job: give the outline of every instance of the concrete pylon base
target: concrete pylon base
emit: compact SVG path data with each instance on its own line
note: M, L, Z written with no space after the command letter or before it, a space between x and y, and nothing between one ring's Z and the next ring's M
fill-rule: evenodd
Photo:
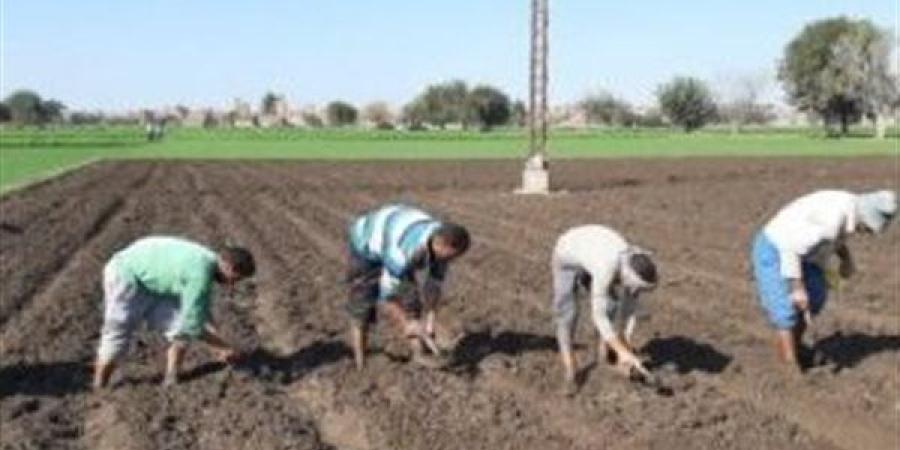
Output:
M514 192L518 194L539 194L546 195L550 193L549 186L549 173L546 162L541 155L537 154L527 159L522 175L522 186Z

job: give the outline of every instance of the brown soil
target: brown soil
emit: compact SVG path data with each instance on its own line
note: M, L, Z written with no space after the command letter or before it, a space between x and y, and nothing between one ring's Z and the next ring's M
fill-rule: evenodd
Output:
M897 170L891 159L779 160L714 160L558 162L552 166L554 186L563 192L544 198L511 195L518 180L518 162L438 163L100 163L0 199L0 344L0 449L129 449L471 449L891 449L900 445L897 426L900 409L900 326L895 295L900 285L896 270L900 231L894 226L885 236L851 242L861 273L836 294L818 324L821 348L831 362L810 370L802 381L789 381L774 362L768 329L756 305L749 276L747 248L753 232L775 209L793 197L817 188L897 187ZM214 308L224 331L251 355L235 368L222 367L199 346L188 357L186 382L167 390L159 386L163 341L143 332L111 391L98 394L88 391L90 365L101 321L99 278L105 259L135 238L152 233L180 234L211 245L232 242L249 246L258 256L259 276L233 298L218 298ZM412 202L470 227L475 241L471 252L453 266L443 321L452 333L463 333L448 369L433 372L408 364L406 352L384 324L375 331L370 367L358 374L353 368L343 339L346 326L343 309L344 229L353 215L391 199ZM621 379L604 364L592 364L592 331L583 319L577 338L585 382L576 397L563 397L549 307L549 253L556 236L569 226L601 222L623 231L629 239L656 251L663 276L662 288L645 299L637 332L641 352L672 390L671 397Z

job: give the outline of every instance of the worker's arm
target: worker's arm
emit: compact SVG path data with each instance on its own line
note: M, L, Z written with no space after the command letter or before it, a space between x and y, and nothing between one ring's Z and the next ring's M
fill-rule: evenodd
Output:
M401 273L394 273L386 267L382 274L379 286L379 304L381 309L402 333L407 336L420 335L422 331L418 320L410 320L402 305L403 299L401 298L404 294L401 291L408 286L408 281L404 281L405 275Z
M220 333L211 319L205 326L203 332L200 337L201 340L212 348L215 353L217 358L224 362L232 362L237 358L238 353L235 349Z
M397 299L389 299L380 303L381 310L405 337L414 337L422 335L424 331L420 321L409 318Z
M836 248L836 254L840 260L839 272L842 278L849 278L855 273L856 267L851 253L849 249L843 241L839 241Z
M182 291L180 297L180 305L178 322L180 327L175 331L174 336L183 340L187 340L199 338L203 333L205 324L209 315L209 295L211 278L197 275L187 278L182 287Z
M606 344L616 352L619 363L628 366L635 366L640 365L640 361L626 345L616 332L607 313L610 300L609 288L614 276L614 271L605 268L600 270L591 271L592 280L591 293L591 303L593 320L601 338Z
M805 224L793 230L791 241L778 249L779 253L782 276L788 280L790 288L790 298L795 307L802 311L807 309L809 305L808 295L805 288L802 271L802 256L807 254L817 245L821 242L821 238L824 234L822 228L815 224Z
M421 289L422 303L425 314L425 332L433 337L437 329L436 318L436 313L439 307L442 294L442 287L447 271L447 267L446 263L435 263L429 268Z
M617 312L617 320L619 324L618 329L622 330L621 336L624 340L624 344L630 349L634 349L634 343L632 338L634 330L636 326L636 313L638 302L637 294L634 294L623 288L624 294Z

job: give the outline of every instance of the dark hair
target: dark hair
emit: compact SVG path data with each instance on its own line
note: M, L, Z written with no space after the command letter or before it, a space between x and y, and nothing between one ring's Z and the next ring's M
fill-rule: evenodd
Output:
M632 269L644 282L655 285L658 280L657 268L649 255L642 253L637 253L630 256L629 260L629 264Z
M225 246L219 253L221 258L227 262L233 269L236 273L242 277L250 277L254 275L256 270L255 261L251 252L245 248L234 246Z
M435 236L439 236L442 240L461 254L465 252L470 247L470 236L467 230L462 226L454 223L446 222L439 227L435 233Z

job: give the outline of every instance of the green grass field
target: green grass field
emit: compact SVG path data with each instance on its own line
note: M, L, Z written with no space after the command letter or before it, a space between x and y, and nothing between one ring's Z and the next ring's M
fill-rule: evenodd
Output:
M0 191L4 191L92 161L103 159L241 159L328 159L337 160L522 158L527 148L527 134L520 130L502 130L490 133L454 131L410 132L346 130L232 130L172 129L162 142L146 143L139 128L95 128L50 130L18 129L0 129ZM607 130L603 131L559 131L552 134L549 146L551 158L644 157L747 156L839 156L844 157L870 155L899 156L897 132L884 141L863 137L832 139L810 131L759 131L734 135L716 130L687 134L666 130Z

